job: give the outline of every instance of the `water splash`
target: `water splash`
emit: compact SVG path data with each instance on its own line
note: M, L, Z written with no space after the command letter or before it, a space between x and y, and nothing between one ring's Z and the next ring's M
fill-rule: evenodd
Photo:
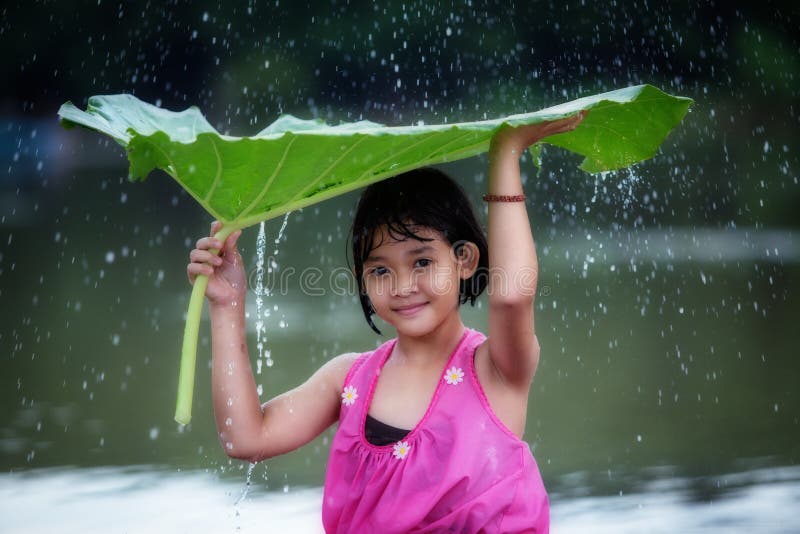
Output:
M264 349L264 345L266 340L265 319L269 314L269 309L262 314L263 304L263 298L265 294L263 279L264 271L264 261L266 242L265 222L263 220L260 225L256 243L257 256L256 265L256 286L255 290L256 300L256 344L258 352L258 357L256 361L257 368L256 372L260 375L262 370Z
M631 167L614 171L608 171L600 172L594 175L594 189L590 204L596 204L600 195L607 198L609 191L608 183L614 179L616 188L624 209L630 208L631 204L635 202L635 190L641 183L641 178L636 172L633 165ZM589 212L591 207L587 206L585 212Z
M232 506L234 506L235 524L236 522L235 530L240 533L241 529L241 524L239 523L241 514L240 515L239 505L246 499L251 487L251 481L253 472L256 466L256 463L250 463L248 467L245 484L239 496Z
M234 507L238 507L239 504L245 500L250 490L251 486L252 475L256 466L256 463L250 463L248 467L245 484L241 491L240 495L234 503ZM237 517L238 515L238 508L237 510Z
M266 320L272 315L269 307L264 306L264 299L272 294L269 286L264 284L264 273L271 274L277 269L278 265L275 259L278 253L278 246L283 237L291 211L285 215L277 236L274 241L275 248L265 270L266 237L265 222L261 223L256 243L256 285L255 289L256 299L256 344L258 352L258 357L256 361L256 374L260 375L264 365L271 368L274 363L271 357L271 351L266 348L267 337L266 330ZM259 395L261 391L259 386Z
M596 203L598 195L599 188L600 182L605 182L606 178L610 176L613 173L610 171L599 172L599 173L595 174L594 179L595 177L594 184L594 192L591 201L592 204ZM604 186L604 193L606 188ZM587 213L589 209L587 206Z
M627 210L635 201L635 190L641 182L640 176L636 171L635 165L621 171L621 178L617 185L617 188L623 197L623 205Z
M284 234L288 221L289 216L291 212L285 214L282 225L274 242L275 248L273 254L276 257L278 253L278 245Z

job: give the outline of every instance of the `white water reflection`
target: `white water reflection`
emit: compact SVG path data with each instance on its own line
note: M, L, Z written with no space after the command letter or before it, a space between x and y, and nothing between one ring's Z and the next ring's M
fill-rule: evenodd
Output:
M557 534L586 533L598 534L637 533L743 533L784 534L800 532L800 519L797 514L800 504L800 467L785 467L757 470L713 477L713 485L718 494L712 498L696 499L695 481L687 479L672 479L656 480L646 485L641 492L619 495L597 497L563 498L553 495L553 532Z
M750 261L760 261L770 263L800 263L800 237L795 231L787 229L759 229L751 227L722 229L708 228L673 227L668 230L649 230L637 229L631 230L599 229L591 233L573 235L571 239L559 239L553 228L553 241L545 246L542 255L547 257L547 262L571 264L588 256L594 257L598 264L605 266L617 263L663 261L675 263L700 263L717 264L721 262Z
M57 532L67 533L150 532L181 532L204 533L237 532L279 532L308 533L321 532L320 508L321 492L320 488L294 489L288 493L256 492L237 504L243 482L235 483L204 472L172 473L142 465L136 468L44 469L0 475L0 513L4 533ZM759 469L702 479L700 486L712 481L717 490L715 497L697 498L698 480L683 478L656 479L646 484L640 492L610 496L569 496L583 494L589 488L569 487L569 480L581 480L581 476L564 478L559 482L562 492L552 495L552 532L557 533L719 532L730 533L787 533L800 531L797 511L800 507L800 466Z
M59 532L64 533L139 533L168 532L216 533L233 532L321 532L320 491L316 489L294 490L289 493L268 493L250 497L237 504L243 485L220 480L214 475L202 472L172 473L143 466L134 468L43 469L0 476L0 514L3 533Z

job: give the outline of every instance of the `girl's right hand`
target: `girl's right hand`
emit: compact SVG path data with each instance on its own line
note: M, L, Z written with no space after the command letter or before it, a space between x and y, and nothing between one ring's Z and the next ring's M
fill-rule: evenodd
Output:
M236 245L238 239L241 234L241 230L237 230L227 237L224 243L213 237L222 226L220 222L216 221L211 225L211 236L199 239L196 244L196 248L190 252L190 262L187 267L187 274L192 285L198 275L204 275L208 277L208 284L205 294L211 305L243 305L246 291L246 277L242 260ZM212 249L219 250L219 255L215 254Z

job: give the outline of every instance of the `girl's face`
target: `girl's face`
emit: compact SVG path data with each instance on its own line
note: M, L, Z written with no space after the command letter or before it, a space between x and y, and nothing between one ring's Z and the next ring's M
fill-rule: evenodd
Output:
M376 241L380 245L372 250L364 263L364 286L377 315L396 328L398 332L406 335L419 336L429 333L458 313L459 286L462 279L470 278L478 265L477 248L473 243L463 244L459 258L439 232L426 228L420 228L414 233L431 241L422 241L411 238L399 240L394 238L383 228L376 234Z

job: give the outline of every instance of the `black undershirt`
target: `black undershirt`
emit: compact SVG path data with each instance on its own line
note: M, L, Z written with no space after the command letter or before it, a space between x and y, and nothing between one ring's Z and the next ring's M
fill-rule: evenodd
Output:
M368 442L377 446L382 446L398 442L407 436L411 432L408 430L400 429L386 424L374 418L367 413L365 425L365 436Z

